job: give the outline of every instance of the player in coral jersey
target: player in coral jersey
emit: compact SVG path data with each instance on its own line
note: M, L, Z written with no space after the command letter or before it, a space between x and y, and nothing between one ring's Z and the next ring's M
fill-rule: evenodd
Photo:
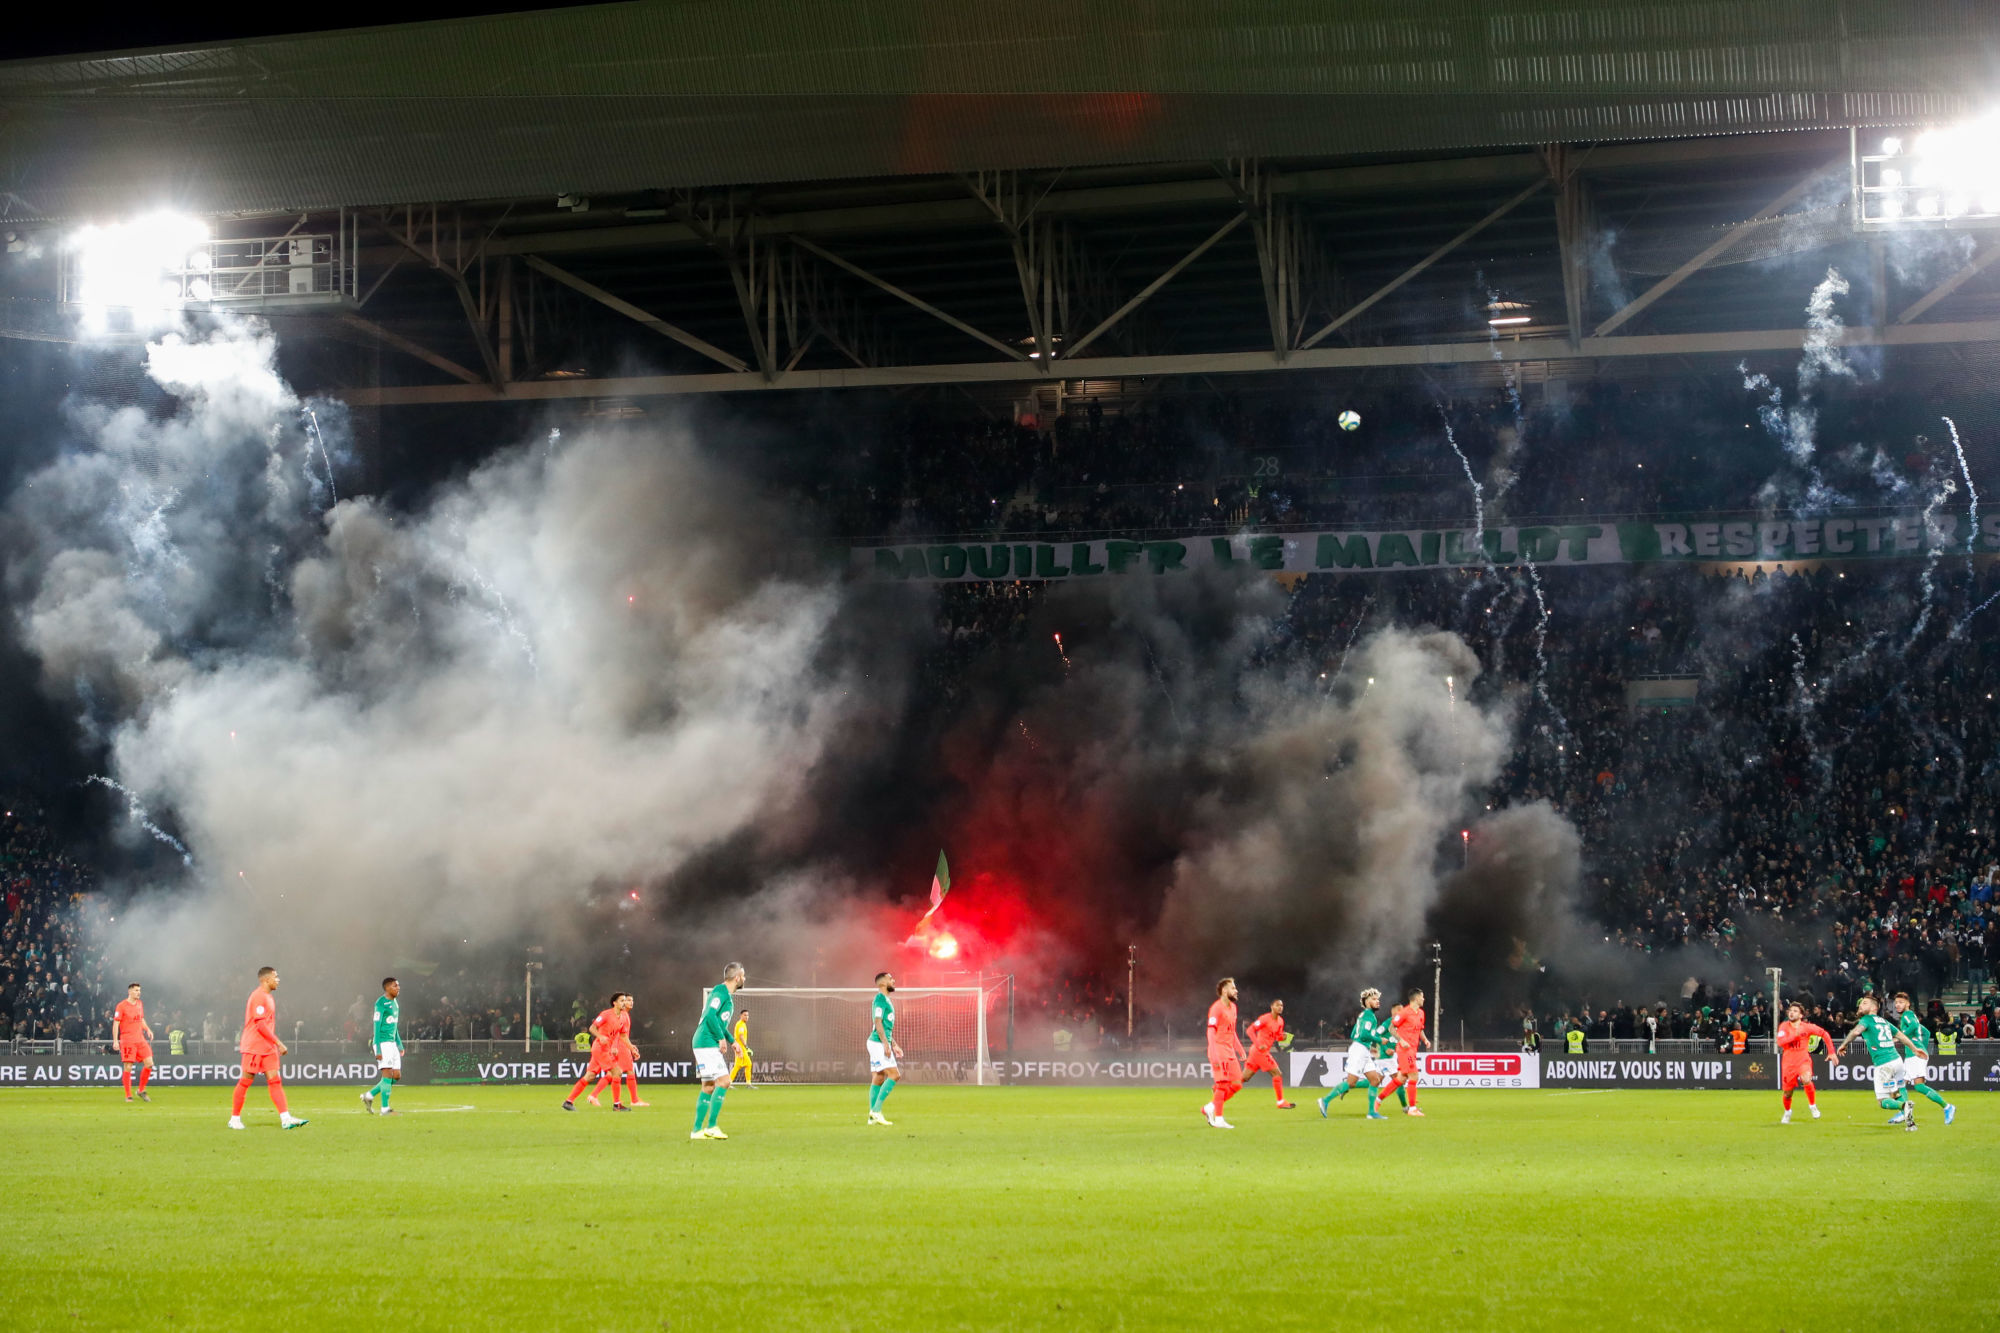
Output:
M635 1108L651 1105L640 1097L636 1079L636 1062L639 1054L631 1039L632 1020L630 1015L636 999L628 992L624 997L624 1011L621 1016L622 1024L617 1037L618 1047L613 1056L615 1064L613 1081L615 1085L621 1075L625 1086L629 1105ZM614 1085L614 1105L616 1101L616 1089Z
M1268 1072L1271 1076L1278 1109L1294 1109L1294 1104L1286 1100L1281 1069L1272 1053L1274 1048L1282 1049L1290 1045L1290 1039L1286 1036L1283 1015L1284 1005L1282 1000L1274 1000L1269 1011L1251 1022L1248 1029L1251 1040L1250 1054L1245 1066L1245 1079L1258 1072Z
M588 1096L592 1105L598 1105L597 1096L607 1081L612 1085L613 1111L628 1110L620 1101L619 1075L624 1038L629 1031L629 1019L626 1015L631 997L623 992L614 992L606 1010L600 1012L592 1022L589 1029L593 1037L590 1060L586 1070L563 1103L564 1110L574 1110L574 1101L594 1079L598 1083Z
M1781 1052L1781 1086L1783 1105L1781 1123L1790 1123L1794 1090L1802 1085L1813 1119L1822 1116L1816 1102L1811 1046L1814 1037L1830 1055L1835 1041L1825 1029L1804 1020L1803 1007L1796 1001L1787 1006L1786 1017L1777 1030L1776 1039Z
M1420 988L1412 988L1407 994L1405 1004L1394 1009L1391 1024L1395 1046L1395 1066L1393 1074L1380 1092L1380 1099L1385 1101L1390 1091L1396 1092L1408 1115L1421 1117L1425 1114L1418 1106L1417 1086L1421 1071L1418 1055L1420 1047L1430 1043L1426 1033L1425 994Z
M1201 1109L1211 1127L1233 1129L1222 1113L1227 1100L1240 1090L1244 1082L1244 1054L1237 1026L1237 987L1233 978L1224 978L1217 983L1217 998L1210 1008L1207 1019L1207 1055L1214 1077L1213 1099Z
M246 1000L245 1020L239 1044L242 1061L242 1074L235 1088L229 1129L245 1129L241 1116L246 1095L257 1074L264 1074L273 1105L280 1113L280 1128L291 1129L308 1124L307 1120L294 1116L289 1112L280 1074L280 1060L289 1048L277 1037L275 991L280 984L276 968L267 966L259 969L257 987Z
M146 1090L154 1065L151 1043L152 1032L145 1018L141 984L132 982L128 987L128 997L116 1006L113 1012L114 1029L119 1048L125 1097L128 1102L134 1100L133 1073L136 1067L139 1072L137 1095L139 1100L150 1102L150 1097Z

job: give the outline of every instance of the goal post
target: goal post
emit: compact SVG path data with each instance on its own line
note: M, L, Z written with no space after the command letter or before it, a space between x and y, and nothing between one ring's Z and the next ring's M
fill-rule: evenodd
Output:
M867 1081L870 1075L865 1045L872 1031L873 987L743 987L735 993L736 1012L749 1014L748 1043L754 1053L753 1078L774 1083L846 1083ZM984 1087L996 1081L989 1062L988 1007L1002 989L984 985L898 988L892 996L896 1007L895 1040L903 1049L902 1071L928 1083L953 1082Z

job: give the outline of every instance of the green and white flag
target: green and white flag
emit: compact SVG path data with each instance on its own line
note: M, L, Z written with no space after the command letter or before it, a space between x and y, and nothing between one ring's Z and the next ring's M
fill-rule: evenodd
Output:
M930 891L930 907L918 924L919 928L938 910L950 888L950 873L945 853L941 848Z

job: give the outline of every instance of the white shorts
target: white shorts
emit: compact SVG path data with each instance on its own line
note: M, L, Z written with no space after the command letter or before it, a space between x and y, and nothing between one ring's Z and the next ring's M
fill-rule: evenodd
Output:
M1346 1053L1344 1072L1346 1077L1365 1079L1372 1072L1376 1069L1376 1058L1369 1048L1360 1043L1351 1043Z
M376 1054L376 1062L381 1070L387 1072L400 1072L402 1057L402 1050L399 1044L393 1041L379 1044Z
M1885 1064L1871 1066L1871 1074L1875 1095L1878 1101L1892 1098L1900 1088L1903 1078L1903 1061L1893 1060Z
M897 1062L891 1050L879 1042L870 1039L866 1044L871 1073L878 1073L897 1067Z
M1901 1062L1902 1078L1907 1082L1914 1082L1928 1079L1928 1061L1926 1056L1913 1055L1905 1057Z
M1385 1081L1396 1073L1396 1058L1393 1056L1377 1057L1376 1064L1376 1071Z
M703 1048L693 1048L697 1079L703 1082L727 1082L730 1078L730 1066L723 1058L719 1048L713 1047Z

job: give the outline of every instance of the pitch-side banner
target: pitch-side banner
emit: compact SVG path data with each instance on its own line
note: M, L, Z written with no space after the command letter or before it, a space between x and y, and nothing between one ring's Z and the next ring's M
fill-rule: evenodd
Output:
M1669 521L1528 524L1479 530L1422 528L1238 534L1231 536L1043 542L932 543L849 548L849 565L857 576L885 581L964 582L1154 576L1208 569L1245 568L1268 572L1374 574L1440 567L1766 561L1859 561L1919 557L1939 553L2000 553L2000 513L1982 517L1975 542L1965 513L1909 511L1789 518L1736 514L1682 517Z
M1541 1086L1541 1056L1533 1052L1431 1052L1419 1054L1423 1087L1529 1089ZM1300 1087L1331 1087L1344 1079L1345 1048L1339 1051L1291 1051L1289 1071L1291 1084Z

